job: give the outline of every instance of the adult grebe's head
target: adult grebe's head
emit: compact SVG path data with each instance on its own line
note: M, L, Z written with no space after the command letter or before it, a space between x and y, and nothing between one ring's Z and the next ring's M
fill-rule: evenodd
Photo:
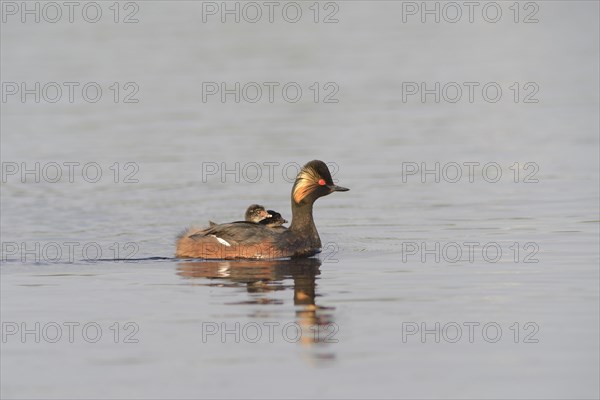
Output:
M304 165L296 178L292 191L292 199L294 203L298 205L307 204L312 204L318 198L329 194L336 191L348 191L349 189L344 187L338 186L333 183L330 172L326 164L319 160L313 160Z
M267 212L263 206L256 204L252 204L247 208L245 215L245 220L249 222L253 222L257 223L266 218L272 217L268 212Z

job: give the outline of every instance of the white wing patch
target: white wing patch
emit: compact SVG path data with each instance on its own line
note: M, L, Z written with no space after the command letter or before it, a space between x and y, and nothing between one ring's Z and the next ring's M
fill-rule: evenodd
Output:
M218 276L221 277L229 277L230 275L229 266L225 265L220 265L218 268Z
M215 237L219 243L221 243L223 245L230 247L231 245L230 243L225 240L214 235L209 235L209 236Z

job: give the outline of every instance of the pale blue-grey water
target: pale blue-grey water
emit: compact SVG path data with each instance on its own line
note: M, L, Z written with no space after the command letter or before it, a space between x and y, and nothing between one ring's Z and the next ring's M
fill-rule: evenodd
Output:
M360 1L274 3L271 24L268 6L259 3L168 1L121 2L116 13L114 2L78 3L69 22L69 8L28 1L29 15L21 2L2 2L1 36L2 109L1 114L2 189L1 194L1 397L8 398L598 398L599 394L599 79L599 7L596 1L480 2L472 11L460 1L457 7L429 1L426 6L441 13L437 24L420 2ZM290 219L290 190L297 166L314 158L329 162L336 182L352 190L317 200L314 216L325 248L317 259L257 263L173 260L175 236L186 226L241 219L248 204L261 203ZM240 11L239 23L221 7Z

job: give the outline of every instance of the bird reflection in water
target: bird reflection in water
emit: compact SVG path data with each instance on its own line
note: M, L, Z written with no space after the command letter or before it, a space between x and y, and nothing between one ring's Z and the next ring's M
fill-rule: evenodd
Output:
M295 321L301 330L301 336L298 342L308 346L318 343L336 343L335 335L337 328L333 316L334 307L323 307L316 304L316 278L320 273L321 261L317 258L305 258L303 259L256 261L243 260L237 261L209 261L183 262L178 264L177 274L188 279L195 279L200 278L217 281L206 284L212 287L245 287L248 293L252 294L251 300L233 303L237 305L242 304L285 304L284 300L271 298L267 295L276 291L284 291L293 288L293 301L296 308ZM263 311L251 315L255 318L264 318L269 316ZM333 358L333 354L320 354L317 358L324 359ZM291 278L293 285L288 282Z

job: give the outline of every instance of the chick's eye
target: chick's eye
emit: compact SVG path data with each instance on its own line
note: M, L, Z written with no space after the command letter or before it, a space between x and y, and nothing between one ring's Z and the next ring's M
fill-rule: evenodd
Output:
M324 179L320 179L318 182L319 185L324 186L326 183Z

